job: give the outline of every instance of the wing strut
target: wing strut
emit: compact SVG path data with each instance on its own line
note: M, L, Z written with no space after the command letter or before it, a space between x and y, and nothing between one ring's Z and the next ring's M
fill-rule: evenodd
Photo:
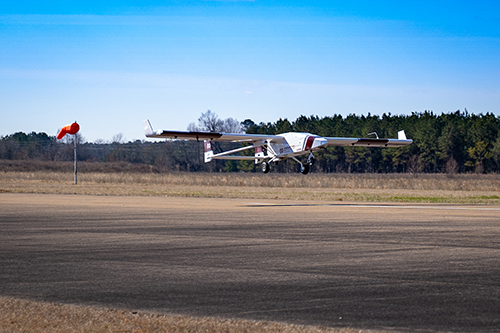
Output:
M230 154L233 154L258 147L259 146L253 145L250 146L247 146L227 151L212 155L210 159L215 159L236 160L254 160L255 156L232 155Z

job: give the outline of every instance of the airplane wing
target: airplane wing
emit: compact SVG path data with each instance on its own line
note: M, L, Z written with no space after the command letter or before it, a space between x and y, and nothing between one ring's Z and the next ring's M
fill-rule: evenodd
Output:
M144 123L145 136L151 138L179 139L188 140L208 140L215 141L238 142L276 141L283 141L283 137L275 135L253 134L227 133L206 132L186 131L158 130L154 131L148 119Z
M373 147L398 147L405 146L411 144L414 140L407 139L404 130L398 132L398 139L374 138L358 138L336 137L324 137L327 141L327 146L350 146Z
M154 131L148 119L144 123L145 137L156 138L195 140L226 141L227 142L273 142L275 143L284 141L284 135L252 134L230 133L221 133L186 131L159 130ZM341 137L324 137L326 140L326 146L350 146L373 147L399 147L411 144L414 140L407 139L404 130L398 132L398 139L376 138L363 138Z

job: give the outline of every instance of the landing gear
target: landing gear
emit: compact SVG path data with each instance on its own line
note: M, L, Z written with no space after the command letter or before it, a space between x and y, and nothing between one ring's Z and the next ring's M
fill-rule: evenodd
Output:
M300 171L301 173L305 175L308 174L310 168L310 164L301 164Z
M308 158L307 160L307 164L310 166L313 166L314 165L316 160L312 153L311 153Z
M268 162L264 161L265 162L262 162L261 166L263 174L264 173L268 173L270 170L270 166Z
M303 163L301 162L296 158L292 156L291 158L296 161L296 162L300 164L300 172L305 175L309 173L310 165L309 163Z
M296 158L292 156L291 158L300 164L300 172L305 175L309 173L310 169L310 167L314 165L315 161L315 159L312 153L310 153L306 163L303 163Z

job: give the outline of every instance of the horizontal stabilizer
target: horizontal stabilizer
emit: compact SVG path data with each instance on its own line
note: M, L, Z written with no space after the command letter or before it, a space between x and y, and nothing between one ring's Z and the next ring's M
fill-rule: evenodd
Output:
M328 142L327 146L350 146L373 147L398 147L405 146L410 144L414 141L407 138L404 130L398 132L398 139L376 138L361 138L339 137L325 137Z

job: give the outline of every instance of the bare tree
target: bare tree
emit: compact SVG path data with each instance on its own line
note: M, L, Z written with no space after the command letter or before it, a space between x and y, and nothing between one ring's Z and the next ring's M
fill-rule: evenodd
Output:
M189 124L187 128L190 131L199 131L214 132L237 133L242 133L242 127L240 123L236 119L232 118L228 118L224 120L220 119L217 114L208 109L207 112L203 113L198 119L198 123L197 126L194 122Z
M223 128L223 132L230 133L242 133L243 131L242 126L240 122L234 118L228 118L224 120Z
M119 134L115 134L112 139L112 143L115 144L121 144L125 142L125 139L123 133L117 133Z

